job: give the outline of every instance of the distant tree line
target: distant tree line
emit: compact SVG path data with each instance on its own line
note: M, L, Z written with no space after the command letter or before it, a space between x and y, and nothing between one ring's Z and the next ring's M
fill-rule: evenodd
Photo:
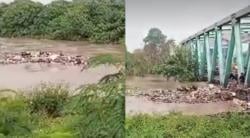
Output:
M195 70L194 70L196 66L193 60L192 55L190 50L175 43L175 40L171 39L167 39L167 36L163 34L161 30L157 28L151 28L148 33L144 40L144 48L135 50L133 53L126 52L126 67L127 75L132 75L143 76L149 74L158 74L168 77L174 77L180 81L193 81L197 79L195 75Z
M14 2L7 4L4 3L0 4L0 37L21 37L44 38L49 39L72 40L87 40L95 42L102 43L118 42L124 39L125 31L125 9L124 2L119 0L78 0L68 1L60 0L54 1L46 5L36 2L29 0L15 0Z

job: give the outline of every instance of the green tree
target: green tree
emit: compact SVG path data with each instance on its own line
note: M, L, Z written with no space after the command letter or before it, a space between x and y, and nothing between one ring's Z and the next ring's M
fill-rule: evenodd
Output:
M70 2L69 2L62 0L55 0L57 1L53 1L49 4L44 6L42 10L38 14L36 19L35 17L34 23L36 26L36 32L35 30L34 35L43 35L43 36L51 34L52 31L54 31L49 29L52 29L48 26L50 22L51 22L56 18L65 14L66 9L70 6Z
M160 29L156 28L151 28L148 33L146 37L145 37L143 41L145 42L145 45L153 45L158 46L165 43L166 39L166 37L162 32Z
M39 12L42 10L43 5L40 3L34 2L30 0L17 0L12 3L8 5L9 6L3 9L5 10L3 14L2 13L1 22L1 36L21 36L30 35L34 28L34 23L33 25L34 20Z
M93 25L93 27L91 33L90 39L97 42L110 42L119 41L119 39L124 37L125 27L125 9L124 5L115 5L109 0L105 1L101 1L101 2L92 1L92 2L88 4L90 18L89 18Z

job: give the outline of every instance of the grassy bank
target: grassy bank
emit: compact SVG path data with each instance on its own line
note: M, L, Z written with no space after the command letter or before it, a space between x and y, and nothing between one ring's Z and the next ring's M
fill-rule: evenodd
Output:
M124 80L118 80L120 81L106 83L104 84L90 85L83 88L79 89L79 93L74 96L71 96L72 93L66 87L59 85L43 85L32 91L33 94L27 97L21 96L2 98L0 101L0 137L39 138L78 138L87 137L91 138L102 137L104 138L115 137L119 138L124 136L124 99L123 95L124 91Z
M126 137L131 138L190 138L244 138L250 136L250 114L240 113L230 113L226 114L213 116L186 116L178 114L172 114L165 116L159 116L139 115L131 117L127 117L126 122Z

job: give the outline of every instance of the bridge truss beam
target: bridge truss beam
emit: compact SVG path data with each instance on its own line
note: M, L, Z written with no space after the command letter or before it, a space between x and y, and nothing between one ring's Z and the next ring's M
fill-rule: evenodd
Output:
M250 12L250 5L244 9L240 10L239 12L235 13L228 17L227 17L213 25L203 30L183 41L182 43L190 45L193 54L192 54L194 58L196 63L198 63L197 67L198 75L200 79L204 79L205 74L207 73L208 82L213 82L214 80L217 64L218 62L219 72L219 78L220 84L226 87L228 83L229 76L232 70L232 64L234 61L234 55L236 55L236 62L238 69L238 74L246 73L245 86L248 87L250 86L250 42L248 42L248 50L247 55L243 56L242 47L241 35L245 33L249 33L248 29L250 28L250 22L246 23L245 17L249 18ZM231 32L231 37L228 44L227 49L227 53L224 53L225 46L223 46L222 39L222 32L226 30ZM211 52L210 39L214 39L214 47L212 51ZM229 29L225 29L225 27L229 27Z

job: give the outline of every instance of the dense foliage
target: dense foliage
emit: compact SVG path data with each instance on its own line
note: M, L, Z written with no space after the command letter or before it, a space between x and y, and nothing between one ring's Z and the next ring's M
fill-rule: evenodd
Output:
M121 138L124 136L124 121L125 123L124 114L124 80L120 78L120 80L107 83L98 84L86 86L75 91L70 91L64 87L60 86L44 85L38 89L34 89L33 93L37 93L30 97L18 96L14 98L1 98L0 103L0 137L17 137L34 138L32 137L41 138L80 138L84 137L93 138L99 137L106 138L112 137ZM75 92L74 96L71 95Z
M153 70L158 74L161 74L168 77L176 77L176 79L183 81L192 81L196 80L195 71L195 64L193 60L191 55L190 50L184 47L176 47L175 50L174 54L163 60L163 62L155 66Z
M90 40L96 42L105 43L114 42L118 42L124 38L125 30L125 11L124 2L119 0L120 1L113 2L113 0L105 0L97 1L93 0L87 1L75 0L71 2L60 0L54 1L49 4L45 5L40 3L29 0L16 0L9 4L0 4L0 37L28 37L43 38L52 39L75 40Z
M219 115L211 117L212 116L186 116L178 114L172 114L163 116L155 115L157 116L143 115L139 115L131 117L127 117L126 122L126 137L131 138L144 138L148 137L153 138L211 138L241 138L250 136L250 115L246 113L229 113L227 114Z
M126 69L128 75L137 75L142 76L146 74L160 74L169 77L174 77L181 81L192 81L196 80L195 70L196 64L192 59L194 59L192 55L190 50L184 47L177 45L174 40L166 39L166 37L160 30L156 28L152 28L147 35L144 40L145 44L143 49L136 50L132 53L127 52L126 61Z

